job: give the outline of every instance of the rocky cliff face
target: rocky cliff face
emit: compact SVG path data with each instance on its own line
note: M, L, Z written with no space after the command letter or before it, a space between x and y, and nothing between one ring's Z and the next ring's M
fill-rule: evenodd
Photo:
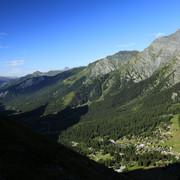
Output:
M174 74L173 83L174 84L180 81L180 34L180 30L179 30L173 34L157 39L147 48L136 56L131 59L126 65L123 72L124 76L128 76L134 80L134 82L138 82L146 78L151 76L156 70L161 69L166 67L167 71L168 72L163 72L165 73L165 77L172 73Z
M89 76L85 82L87 82L99 76L99 75L103 75L115 70L120 69L121 79L133 80L135 82L139 82L151 76L155 72L159 70L163 71L162 77L165 78L170 75L168 82L170 86L175 84L180 81L180 30L179 30L173 34L156 39L152 44L141 52L135 51L121 51L111 56L108 56L93 63L88 66L84 71Z
M27 88L33 85L35 85L39 83L44 80L44 77L43 76L41 77L28 79L19 84L16 88L18 90L22 90Z
M92 79L97 77L97 76L106 74L119 68L125 64L123 63L125 63L133 57L137 55L140 52L136 51L121 51L113 55L109 56L106 57L95 62L90 65L91 66L86 68L88 69L83 70L89 73L89 79Z

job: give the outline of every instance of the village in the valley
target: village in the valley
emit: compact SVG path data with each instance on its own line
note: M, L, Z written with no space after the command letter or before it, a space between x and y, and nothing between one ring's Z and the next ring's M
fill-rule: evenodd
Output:
M157 126L151 136L146 137L144 134L142 134L138 136L125 136L120 139L117 140L109 139L109 143L110 145L118 147L122 149L123 148L134 147L135 149L135 153L138 154L151 153L158 152L161 154L174 156L175 159L178 160L180 159L180 137L178 119L178 115L176 118L176 116L171 120L171 124L161 123ZM92 153L88 155L93 160L101 162L101 160L113 160L114 156L109 153L104 154L103 150L95 151L91 148L88 149L92 151ZM120 166L112 166L116 171L121 172L125 169L127 169L127 168L126 164L120 164ZM173 162L166 160L163 161L161 160L155 163L159 166L167 165ZM97 141L103 141L103 138L98 137L94 139ZM137 168L138 167L134 161L134 168ZM120 156L124 156L125 153L119 153ZM129 168L129 169L133 169L133 168Z

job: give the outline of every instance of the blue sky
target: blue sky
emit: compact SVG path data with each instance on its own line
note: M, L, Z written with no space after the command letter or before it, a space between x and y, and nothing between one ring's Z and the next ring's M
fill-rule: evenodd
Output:
M180 0L0 0L0 7L0 76L21 76L39 70L45 72L51 70L62 69L66 66L71 68L78 66L83 66L94 61L122 50L137 50L141 51L148 46L156 38L173 33L180 28Z

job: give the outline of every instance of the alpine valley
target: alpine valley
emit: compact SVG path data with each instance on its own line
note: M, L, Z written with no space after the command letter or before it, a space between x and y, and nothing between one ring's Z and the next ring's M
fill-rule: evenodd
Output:
M90 159L102 164L119 172L123 172L126 174L120 178L134 179L163 179L173 177L178 178L180 151L180 29L173 34L156 39L152 44L141 52L135 51L122 51L91 63L86 67L79 67L71 69L66 68L62 71L51 71L47 73L36 72L32 74L0 84L0 94L1 112L8 115L9 117L29 126L35 130L46 135L73 150ZM53 148L57 147L48 138L47 143ZM38 141L45 141L41 134ZM18 131L22 131L22 137L25 132L19 127ZM71 156L73 156L74 151L68 150ZM66 154L65 146L62 153ZM0 169L1 167L1 157L0 159ZM3 172L0 172L3 178Z

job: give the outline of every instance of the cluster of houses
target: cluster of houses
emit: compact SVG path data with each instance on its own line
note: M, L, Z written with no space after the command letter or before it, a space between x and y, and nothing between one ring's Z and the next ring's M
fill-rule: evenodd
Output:
M157 127L156 127L154 131L151 136L148 137L144 134L137 136L134 135L130 137L131 136L125 136L118 140L110 139L109 138L109 143L122 148L126 148L130 146L134 146L136 149L136 154L141 154L147 152L159 152L163 154L168 155L168 154L172 155L177 159L179 159L180 157L180 152L178 153L173 152L173 146L166 146L166 141L173 137L173 132L176 130L171 128L168 124L162 123ZM93 152L91 158L96 158L94 159L99 160L99 156L98 158L96 152ZM126 166L121 166L115 171L121 172L125 167ZM95 140L98 141L104 141L104 138L100 137L96 137ZM73 146L77 146L77 143L73 142L72 143ZM99 153L103 154L103 151L101 150L100 149ZM120 153L120 156L122 156L125 154ZM90 147L89 150L93 151L92 147L91 149ZM156 163L160 163L162 162L158 162Z
M166 154L174 155L176 159L179 159L180 153L176 153L172 151L173 147L174 146L169 147L164 145L159 145L163 143L163 144L166 143L167 140L171 138L173 133L170 129L170 126L166 124L160 124L160 125L157 129L156 127L154 132L153 132L151 137L137 136L132 136L131 139L132 140L131 142L125 137L127 136L122 137L121 139L116 141L112 139L109 140L109 141L117 146L122 147L120 148L125 148L130 145L134 145L136 148L136 153L139 154L137 153L151 152L155 151L168 155ZM132 142L133 140L133 144Z

